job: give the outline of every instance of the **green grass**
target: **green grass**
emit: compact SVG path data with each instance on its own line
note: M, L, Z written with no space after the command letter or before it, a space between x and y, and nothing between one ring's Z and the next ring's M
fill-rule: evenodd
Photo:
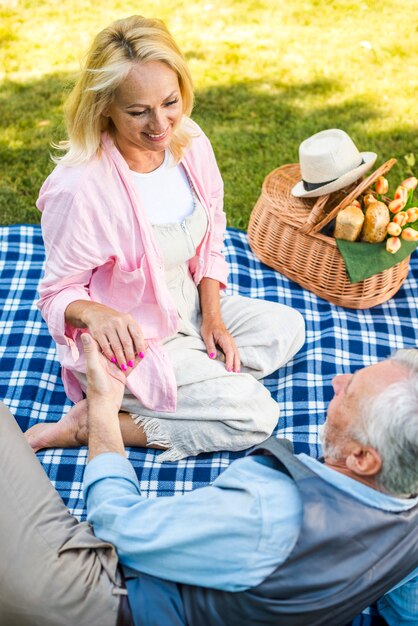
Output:
M53 167L49 154L51 142L63 138L62 104L79 66L79 60L96 32L115 19L135 13L164 19L188 58L196 89L196 104L193 116L211 138L225 183L225 206L229 225L246 229L251 210L257 200L264 177L274 168L282 164L297 161L299 142L323 128L338 127L347 131L361 150L378 152L378 165L393 156L399 160L389 177L394 184L411 173L404 156L412 153L418 158L418 137L416 125L418 74L417 0L221 0L170 0L128 1L47 0L43 2L11 0L0 0L0 223L38 223L40 215L34 206L40 186Z

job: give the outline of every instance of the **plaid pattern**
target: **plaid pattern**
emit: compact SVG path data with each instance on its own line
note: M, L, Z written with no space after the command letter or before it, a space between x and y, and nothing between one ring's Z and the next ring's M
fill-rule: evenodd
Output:
M278 372L265 379L265 384L283 408L277 433L294 441L296 452L318 455L318 425L323 422L327 404L332 397L331 380L335 374L352 371L384 358L397 348L418 346L417 308L418 304L418 255L413 255L408 278L396 296L386 303L368 310L356 311L334 306L310 293L258 261L249 249L246 233L228 229L225 252L231 269L229 292L281 302L298 309L304 316L307 329L306 344L293 360ZM70 404L64 392L54 346L36 305L38 283L43 271L44 251L40 226L20 226L0 227L0 363L1 367L0 396L13 412L23 431L38 421L55 421L68 411ZM211 482L230 462L242 454L225 452L203 455L174 463L158 463L159 452L130 449L128 453L138 475L142 492L149 497L182 493ZM82 481L86 458L86 448L62 450L50 450L38 453L38 457L69 509L80 519L86 518L82 494ZM370 611L366 611L353 622L352 626L376 626L383 622Z

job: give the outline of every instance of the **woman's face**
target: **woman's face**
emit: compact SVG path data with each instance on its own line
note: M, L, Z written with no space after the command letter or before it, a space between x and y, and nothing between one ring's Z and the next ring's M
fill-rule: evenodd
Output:
M122 154L127 160L134 159L141 159L141 154L164 151L170 145L173 133L180 123L183 115L183 106L177 74L163 62L154 61L134 65L115 93L115 97L107 112L113 123L115 143Z

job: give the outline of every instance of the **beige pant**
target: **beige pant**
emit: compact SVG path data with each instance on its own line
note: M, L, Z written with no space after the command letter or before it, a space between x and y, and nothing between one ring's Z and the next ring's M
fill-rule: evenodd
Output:
M206 348L199 331L199 317L194 324L182 322L181 332L165 342L164 346L173 367L177 383L177 410L173 413L155 412L141 405L137 398L126 389L121 409L131 414L136 423L143 425L149 445L157 444L169 448L159 456L158 462L173 461L204 452L223 450L237 451L249 448L263 441L272 434L280 415L280 408L260 379L272 373L287 363L298 351L304 343L305 331L304 320L299 312L285 305L236 295L221 297L222 317L239 350L241 362L241 373L228 373L223 361L209 359ZM86 390L86 374L73 371L83 389Z
M97 539L86 522L80 523L70 514L26 441L15 420L5 405L0 402L0 500L1 504L0 523L0 626L115 626L119 602L118 589L117 557L113 546Z
M173 367L178 387L177 410L173 413L155 412L142 406L136 397L127 390L121 408L130 413L137 424L143 425L149 444L158 444L168 448L165 452L159 455L159 461L173 461L199 453L226 450L236 451L249 448L261 442L271 435L279 420L280 408L260 379L272 373L287 363L303 345L305 336L304 320L299 312L287 306L273 302L235 295L221 297L222 317L239 350L241 361L241 373L228 373L222 360L210 360L200 333L200 312L192 322L182 320L180 332L163 344ZM84 390L86 386L86 375L74 372Z

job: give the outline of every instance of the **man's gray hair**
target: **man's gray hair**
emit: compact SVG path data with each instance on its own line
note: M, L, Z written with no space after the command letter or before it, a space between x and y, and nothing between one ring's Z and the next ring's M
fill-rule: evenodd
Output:
M382 392L360 407L360 418L352 433L353 437L362 444L371 446L378 452L382 460L382 469L378 477L378 486L393 495L405 497L418 494L418 349L401 349L392 355L390 359L406 369L407 375L405 379L393 383Z

